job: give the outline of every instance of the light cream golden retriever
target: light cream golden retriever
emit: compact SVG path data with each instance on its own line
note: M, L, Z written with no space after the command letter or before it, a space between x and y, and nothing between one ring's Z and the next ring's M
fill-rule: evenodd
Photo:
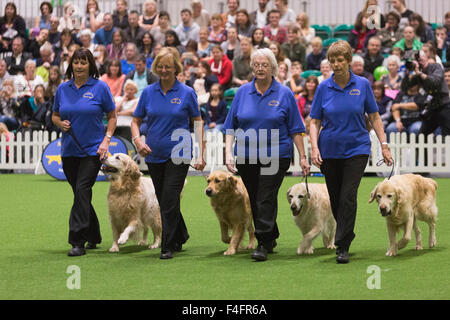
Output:
M231 255L235 254L244 236L246 229L249 234L249 244L244 249L255 249L255 240L250 201L247 191L241 179L233 176L232 174L224 171L215 171L207 177L208 186L205 190L205 194L210 198L211 205L213 208L219 221L221 232L221 237L223 242L229 244L229 248L224 253L224 255ZM229 228L232 232L231 238L229 235Z
M113 244L109 251L114 252L119 252L119 245L125 244L129 238L139 242L139 245L148 245L148 233L149 227L152 229L154 240L153 244L148 247L152 249L158 248L161 240L161 222L160 211L153 184L151 178L144 178L137 165L128 155L121 153L117 153L103 161L102 171L110 175L110 186L108 196L108 201L109 215L112 228L113 238ZM142 237L139 236L142 230Z
M305 183L298 183L290 188L287 192L287 198L294 217L294 222L302 232L303 238L298 247L297 254L313 254L314 249L312 243L315 238L321 233L324 246L329 249L335 249L334 240L335 240L336 224L335 220L332 214L328 192L326 185L322 184L312 183L308 184L309 196L307 192Z
M426 222L429 226L429 248L436 246L435 224L437 219L438 210L436 204L436 196L437 184L434 180L413 174L406 174L393 176L390 180L385 180L377 184L371 193L369 203L377 201L379 210L382 216L386 218L389 240L390 244L386 256L396 256L397 250L405 247L411 239L411 231L414 229L416 240L416 250L422 250L421 231L417 224L416 219L421 220ZM396 244L396 234L400 229L404 229L404 237Z

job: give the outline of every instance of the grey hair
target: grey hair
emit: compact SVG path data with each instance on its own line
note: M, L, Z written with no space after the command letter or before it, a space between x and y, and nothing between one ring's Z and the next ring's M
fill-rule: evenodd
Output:
M255 57L264 57L268 59L271 65L272 69L272 76L276 76L278 72L278 64L275 56L273 52L268 48L261 48L263 49L258 49L253 51L251 55L250 66L253 70L253 65Z
M401 61L399 57L395 55L391 55L389 56L388 56L387 60L387 64L389 64L391 62L395 62L399 68L401 65Z
M351 65L353 65L355 63L359 62L363 64L364 66L364 60L361 56L357 55L354 55L352 59Z

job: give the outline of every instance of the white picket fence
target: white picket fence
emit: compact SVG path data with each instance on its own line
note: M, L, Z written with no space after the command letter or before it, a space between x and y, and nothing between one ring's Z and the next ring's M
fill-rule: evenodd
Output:
M424 173L450 173L450 136L445 137L445 141L441 136L429 135L426 140L423 135L419 135L416 142L416 138L413 134L408 138L406 133L391 134L390 141L391 152L395 162L395 173L419 172ZM47 144L59 137L56 133L49 134L46 130L23 134L19 132L9 143L3 135L0 140L0 169L6 169L18 171L31 171L37 173L45 173L41 165L42 154ZM206 132L206 172L219 169L225 170L224 151L225 145L222 133ZM366 168L365 173L387 173L392 170L385 165L377 166L381 152L380 146L376 136L371 135L372 143L372 155ZM299 155L295 150L294 155L294 164L290 166L289 172L300 172ZM309 157L311 151L311 147L306 136L304 140ZM144 162L138 159L141 170L146 172L147 168ZM318 168L312 165L311 172L319 172ZM7 148L10 156L7 158ZM196 147L194 154L198 151Z

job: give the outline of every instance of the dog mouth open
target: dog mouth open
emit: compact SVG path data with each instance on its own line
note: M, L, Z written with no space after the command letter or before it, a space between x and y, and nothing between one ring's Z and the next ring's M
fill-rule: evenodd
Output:
M294 205L295 206L291 206L292 213L294 217L299 215L301 211L301 207L299 208L298 208Z
M104 173L117 173L118 171L118 169L114 167L109 166L105 164L104 163L101 167L101 171Z
M391 215L391 211L386 209L380 209L380 212L383 217L387 217L387 216Z

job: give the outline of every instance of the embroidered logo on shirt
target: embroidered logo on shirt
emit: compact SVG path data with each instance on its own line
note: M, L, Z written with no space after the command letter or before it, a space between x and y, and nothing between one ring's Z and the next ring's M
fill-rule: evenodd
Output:
M91 99L94 98L94 94L90 92L87 92L83 94L83 98Z
M359 96L360 94L360 90L356 89L352 89L350 92L350 95L355 96L355 95Z
M174 98L170 100L170 103L175 104L181 104L181 99L177 98Z
M268 104L269 106L278 107L280 104L280 102L276 100L271 100Z

